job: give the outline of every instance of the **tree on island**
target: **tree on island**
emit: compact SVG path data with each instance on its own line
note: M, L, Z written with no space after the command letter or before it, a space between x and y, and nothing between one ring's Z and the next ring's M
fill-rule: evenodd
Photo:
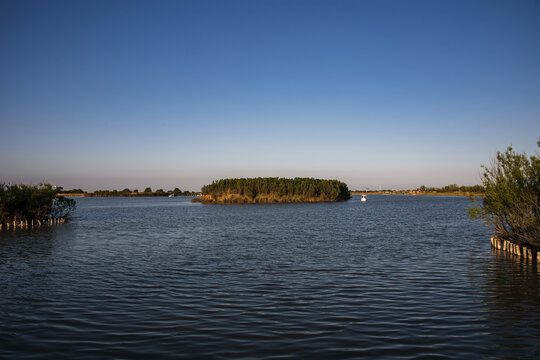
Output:
M257 178L223 179L215 181L208 185L203 186L201 198L193 201L200 201L204 203L272 203L295 202L325 202L344 201L350 199L350 193L346 184L337 180L325 180L310 178L296 178L292 179L280 178L262 178Z
M501 239L506 240L522 245L527 245L540 250L540 159L537 155L528 157L525 153L517 153L509 146L504 153L498 152L490 168L483 166L482 182L485 190L485 195L481 201L475 200L477 206L469 208L469 213L472 219L482 218L486 224L494 230L496 236ZM538 144L540 148L540 140Z
M153 190L149 187L146 187L144 191L146 193L151 193L152 191Z

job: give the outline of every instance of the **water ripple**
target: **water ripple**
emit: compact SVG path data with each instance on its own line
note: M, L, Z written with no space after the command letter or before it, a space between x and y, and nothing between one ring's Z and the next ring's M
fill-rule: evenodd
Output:
M22 359L45 358L87 359L106 358L132 359L143 358L235 358L311 358L458 359L475 357L532 359L540 357L540 285L536 266L490 251L488 230L466 218L467 198L373 196L364 204L355 197L349 202L333 204L296 204L233 206L204 206L189 203L186 198L162 199L123 199L80 198L74 222L50 229L0 233L0 357Z

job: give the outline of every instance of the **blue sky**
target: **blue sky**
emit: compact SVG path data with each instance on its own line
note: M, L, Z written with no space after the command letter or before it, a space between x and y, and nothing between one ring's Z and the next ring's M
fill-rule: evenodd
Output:
M265 176L339 178L353 189L400 188L479 183L480 166L509 145L531 154L537 152L536 142L540 135L540 1L55 1L0 1L0 181L32 183L43 181L86 190L154 187L196 190L217 178Z

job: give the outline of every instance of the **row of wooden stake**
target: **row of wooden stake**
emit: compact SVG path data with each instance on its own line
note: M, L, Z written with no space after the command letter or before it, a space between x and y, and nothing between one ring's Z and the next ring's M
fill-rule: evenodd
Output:
M491 236L491 243L493 248L503 251L505 251L511 254L522 257L527 260L535 261L540 264L540 251L537 251L528 247L518 245L509 241L499 239L495 236Z
M66 222L66 218L52 218L45 220L35 220L27 221L29 220L21 221L15 221L4 224L0 224L0 230L6 229L7 230L11 229L24 228L28 228L39 227L43 225L51 225L62 224Z

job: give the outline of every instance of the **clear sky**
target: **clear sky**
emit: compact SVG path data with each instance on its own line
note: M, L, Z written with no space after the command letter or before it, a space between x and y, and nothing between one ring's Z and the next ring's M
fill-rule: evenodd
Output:
M338 178L354 189L415 188L419 186L468 185L479 183L480 164L487 164L497 151L513 145L516 150L535 154L540 133L540 1L436 1L312 1L132 1L48 1L0 0L0 181L32 183L43 181L71 188L96 189L151 188L199 190L201 186L217 178L266 176Z

